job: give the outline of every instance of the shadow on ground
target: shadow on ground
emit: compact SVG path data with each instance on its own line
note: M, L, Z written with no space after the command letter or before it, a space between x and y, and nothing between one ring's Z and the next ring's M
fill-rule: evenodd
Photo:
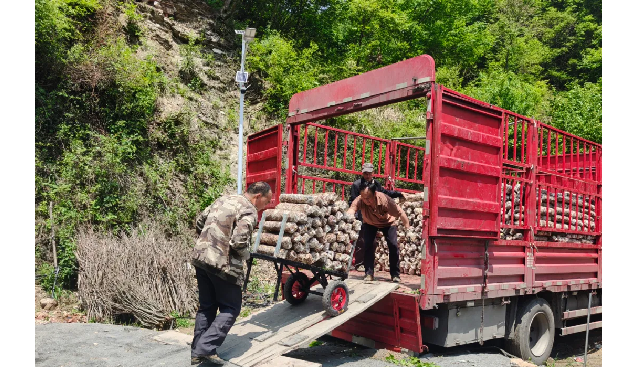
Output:
M325 367L363 367L394 366L385 358L391 354L400 360L410 357L404 354L395 353L384 350L377 350L361 346L328 336L323 336L316 341L312 347L301 348L284 355L289 357L301 359L311 362L320 363ZM419 359L424 362L429 362L441 367L511 367L511 357L502 352L505 348L503 340L489 340L482 346L477 343L455 347L447 348L431 346L429 351L420 355ZM547 365L553 367L577 367L582 366L581 359L583 355L585 340L585 333L563 336L556 335L553 351ZM602 328L590 331L589 340L588 367L602 367Z

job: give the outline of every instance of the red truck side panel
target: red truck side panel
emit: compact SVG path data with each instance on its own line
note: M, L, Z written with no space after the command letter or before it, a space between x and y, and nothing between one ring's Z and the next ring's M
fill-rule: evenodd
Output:
M247 141L246 174L246 188L252 183L260 181L264 181L268 183L273 191L273 197L271 202L265 209L273 208L279 203L279 199L281 188L281 181L282 151L281 146L283 129L283 125L275 125L265 130L249 135Z
M598 283L600 261L599 249L591 245L585 248L575 248L567 242L563 245L538 242L535 255L534 274L534 287L544 287L566 285Z
M484 256L487 240L471 239L439 238L431 241L430 248L435 266L429 270L433 275L433 286L428 294L435 294L444 296L459 293L481 293L483 284L483 273L485 265ZM489 241L488 252L488 279L485 291L526 289L526 244L521 241L505 241L496 243Z
M430 236L455 236L489 238L498 238L499 224L497 219L500 212L500 185L502 145L501 131L502 111L458 94L435 83L434 91L436 97L433 140L431 214Z

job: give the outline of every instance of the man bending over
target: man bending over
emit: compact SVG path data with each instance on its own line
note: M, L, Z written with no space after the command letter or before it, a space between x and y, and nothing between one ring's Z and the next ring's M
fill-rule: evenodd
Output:
M404 211L389 197L383 193L377 192L375 182L363 182L361 186L360 196L353 201L347 212L348 215L353 215L360 210L363 221L361 232L363 237L365 253L364 258L364 267L366 275L364 281L374 281L374 264L375 254L374 241L377 231L381 231L385 237L387 242L389 251L390 273L393 282L400 282L399 269L399 251L397 241L397 228L394 223L397 218L401 220L406 229L410 227L408 218Z

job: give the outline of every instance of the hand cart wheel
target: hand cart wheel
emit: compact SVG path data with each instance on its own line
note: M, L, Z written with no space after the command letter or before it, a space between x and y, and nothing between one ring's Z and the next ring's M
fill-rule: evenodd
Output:
M322 303L325 310L330 316L337 316L346 311L347 309L349 297L347 285L342 281L331 281L325 289L323 294Z
M293 305L297 305L305 301L308 296L308 292L307 291L310 286L308 277L304 273L296 272L291 274L284 285L284 297L289 304Z

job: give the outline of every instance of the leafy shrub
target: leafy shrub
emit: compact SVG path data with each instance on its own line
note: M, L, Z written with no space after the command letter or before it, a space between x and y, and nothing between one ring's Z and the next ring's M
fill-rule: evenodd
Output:
M127 2L122 4L123 11L126 16L126 24L125 28L127 35L131 38L139 38L143 33L143 29L141 23L143 16L137 12L137 5L133 2Z
M211 7L214 9L217 9L223 6L223 1L221 0L206 0L206 3Z
M478 79L469 87L461 91L475 98L498 106L505 109L527 116L532 116L538 119L542 119L548 114L548 98L551 94L546 81L530 80L522 76L511 71L504 71L496 69L481 73Z
M198 38L191 36L187 44L180 46L180 52L182 59L180 66L180 75L185 83L194 91L201 91L202 87L202 82L198 74L197 69L196 59L202 57L201 50L201 46L198 42Z
M577 85L567 91L557 93L551 102L551 124L560 129L598 143L602 143L602 78L596 83L586 83L582 86Z
M295 44L275 33L252 43L247 58L249 69L258 70L268 84L263 96L267 97L266 107L267 111L282 117L287 115L288 102L294 93L320 86L320 67L317 59L319 55L318 46L313 43L308 47L298 51Z

